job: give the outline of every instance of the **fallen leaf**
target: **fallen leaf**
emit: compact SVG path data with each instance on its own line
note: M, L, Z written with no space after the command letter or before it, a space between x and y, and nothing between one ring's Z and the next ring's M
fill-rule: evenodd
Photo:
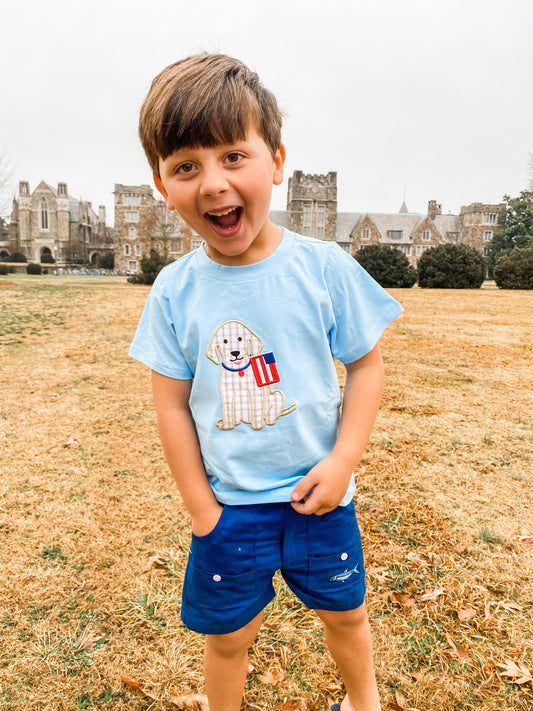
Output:
M80 445L78 441L71 437L63 444L64 449L65 448L71 448L76 449L80 447Z
M393 592L391 596L391 600L402 607L407 609L416 607L416 603L413 597L412 597L407 593L401 593Z
M382 512L382 509L375 507L371 507L369 508L361 511L357 511L357 515L358 519L372 517L370 516L376 515Z
M423 567L429 567L430 564L422 559L413 551L412 551L408 553L406 557L410 562L415 563Z
M146 698L150 699L153 701L157 701L157 696L154 695L142 688L142 684L128 677L121 676L121 680L128 686L136 691L140 693Z
M468 549L467 545L455 545L457 546L453 546L452 550L457 553L460 554L467 552Z
M446 592L445 588L441 587L442 588L436 588L432 590L425 591L420 597L419 600L424 601L435 600Z
M396 704L402 709L404 709L406 705L406 700L404 695L402 691L396 688L395 692L395 696Z
M121 676L121 678L122 682L131 688L135 690L140 691L142 688L142 684L130 678L125 676Z
M470 606L464 606L466 607L459 608L457 612L459 620L464 621L468 621L475 618L477 615L477 611Z
M276 711L308 711L308 705L306 700L302 699L287 699L279 705L275 707Z
M263 674L259 676L261 682L266 685L275 686L281 682L285 677L285 672L281 668L277 667L272 667Z
M517 603L507 600L498 603L498 606L501 607L510 612L519 612L523 610L523 606Z
M533 543L533 535L523 535L518 537L518 540L524 543Z
M454 659L464 664L472 664L473 660L463 647L458 648L453 641L450 635L446 633L446 638L452 650L446 653L449 658Z
M496 666L502 669L499 675L513 678L511 682L519 685L533 681L533 677L527 668L523 664L517 663L508 658L504 658L503 663L498 663Z
M399 593L395 591L388 591L377 594L376 597L382 600L387 601L405 608L412 608L416 607L416 603L414 599L407 593Z
M160 568L164 568L168 563L168 559L160 555L156 555L149 558L144 566L141 571L141 575L142 574L146 573L154 567Z
M105 638L103 637L105 636L90 635L80 644L79 649L82 650L88 650L93 649L97 642Z
M169 701L183 711L209 711L208 700L205 695L186 695L177 697L173 696L168 699Z

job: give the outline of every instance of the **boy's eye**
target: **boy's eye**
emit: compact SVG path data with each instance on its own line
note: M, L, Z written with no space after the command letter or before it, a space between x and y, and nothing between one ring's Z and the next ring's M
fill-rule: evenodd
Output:
M176 167L176 171L177 173L186 174L191 172L194 168L193 164L189 162L185 162Z
M235 163L241 160L242 158L243 157L241 153L237 152L232 152L227 155L227 161L231 163Z

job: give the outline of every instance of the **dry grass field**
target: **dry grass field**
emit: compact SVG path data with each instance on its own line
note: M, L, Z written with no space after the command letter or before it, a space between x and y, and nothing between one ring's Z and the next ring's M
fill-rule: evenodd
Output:
M149 289L114 279L9 276L0 280L0 709L38 711L203 709L191 700L202 693L201 638L185 629L179 619L180 592L189 538L187 517L170 477L159 446L146 368L127 358L127 350ZM491 287L475 291L395 290L406 311L381 339L388 378L381 411L358 474L357 503L368 567L368 602L375 643L377 673L384 709L431 711L525 711L533 709L533 406L533 293L503 292ZM264 627L252 649L244 709L267 711L323 711L343 694L316 619L277 580L278 598L267 608Z

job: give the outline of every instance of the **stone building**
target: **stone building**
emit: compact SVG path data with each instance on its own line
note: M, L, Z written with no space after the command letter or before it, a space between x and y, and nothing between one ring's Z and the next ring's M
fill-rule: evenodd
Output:
M334 240L336 236L337 210L337 172L330 172L326 175L303 174L302 171L295 171L288 181L287 210L289 214L289 229L301 234L327 240Z
M38 262L52 258L59 264L97 264L99 258L102 254L113 250L113 237L111 228L106 226L106 212L104 206L100 206L97 213L93 210L91 202L76 199L68 194L67 183L59 182L56 190L43 180L31 194L28 181L20 181L18 195L14 198L7 242L0 244L0 254L7 257L14 252L22 252L29 261Z
M116 269L124 273L137 273L140 269L140 260L154 249L168 259L176 259L200 245L202 240L183 221L175 211L168 211L163 201L155 198L150 185L114 185L114 229L105 226L105 209L102 205L96 215L89 203L68 196L66 183L59 183L56 190L43 181L30 195L29 184L23 181L19 183L19 195L14 201L8 238L0 234L0 256L6 256L15 251L23 252L30 261L40 261L44 255L51 255L59 263L98 263L99 256L105 252L114 251ZM442 206L434 200L428 201L427 213L410 213L404 201L398 213L338 212L337 207L337 172L318 175L295 171L289 179L286 210L269 212L274 223L308 236L334 241L352 255L365 246L376 244L391 246L402 251L414 266L426 249L445 243L460 243L469 245L485 255L498 226L498 216L506 204L473 203L460 209L460 215L442 214Z
M140 271L140 261L143 256L149 256L152 248L167 259L177 259L201 244L201 240L184 222L176 211L169 211L163 201L155 199L152 188L148 185L138 186L115 184L114 199L114 222L115 268L123 272L134 273Z
M308 175L296 170L289 180L287 204L287 211L271 211L270 216L275 223L306 235L335 241L352 255L365 246L376 244L393 247L402 251L415 266L423 253L429 248L445 243L461 243L471 246L486 256L488 248L497 228L499 213L505 208L505 204L492 204L474 203L461 209L459 215L442 215L442 206L432 199L428 203L427 214L409 213L405 200L397 213L337 212L337 174L331 171L326 175Z

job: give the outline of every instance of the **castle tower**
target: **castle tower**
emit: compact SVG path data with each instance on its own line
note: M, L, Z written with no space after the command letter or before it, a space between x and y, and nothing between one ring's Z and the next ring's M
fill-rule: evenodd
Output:
M30 254L31 240L31 208L32 210L29 182L20 180L19 185L18 214L18 237L16 246L16 250L26 254Z
M505 203L497 204L473 203L467 206L462 206L460 210L460 216L462 224L463 238L464 243L472 247L481 252L484 256L488 256L488 249L498 228L498 221L500 212L505 209Z
M300 171L295 171L289 180L287 202L287 209L289 213L289 228L301 234L327 240L335 240L337 215L337 172L330 172L326 175L304 174Z
M70 237L69 214L69 206L67 186L66 182L59 182L57 190L57 234L55 235L58 251L58 255L62 255L69 244Z

